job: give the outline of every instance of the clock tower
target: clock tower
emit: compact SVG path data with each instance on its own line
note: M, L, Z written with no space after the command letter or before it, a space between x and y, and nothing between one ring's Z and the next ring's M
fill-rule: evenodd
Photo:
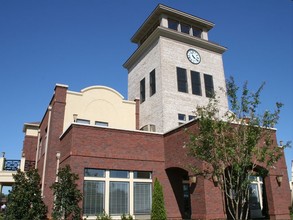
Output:
M139 121L140 129L160 132L164 133L177 127L195 118L194 111L197 106L202 106L207 104L214 94L219 97L220 114L228 110L228 104L225 92L225 80L222 55L227 49L208 40L208 32L213 28L214 24L206 20L174 9L160 4L154 10L137 31L130 40L139 46L136 50L124 64L124 66L128 71L128 100L134 100L139 98L140 102Z

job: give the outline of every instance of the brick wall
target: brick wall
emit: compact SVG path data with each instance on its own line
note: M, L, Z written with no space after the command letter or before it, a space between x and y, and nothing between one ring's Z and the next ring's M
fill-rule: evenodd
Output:
M30 136L26 135L23 142L23 151L25 155L26 160L33 161L35 161L36 154L37 142L38 138L35 136Z

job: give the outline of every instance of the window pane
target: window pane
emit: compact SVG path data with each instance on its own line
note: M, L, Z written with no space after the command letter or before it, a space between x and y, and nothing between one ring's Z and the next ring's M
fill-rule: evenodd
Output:
M150 74L150 96L151 96L156 93L156 83L155 72L155 68Z
M178 114L178 120L182 121L186 121L186 117L185 114Z
M200 74L199 72L191 71L191 75L192 87L192 94L198 95L202 95L201 88Z
M149 183L134 183L134 214L150 214L151 210L151 184Z
M141 80L140 83L140 103L144 102L145 100L145 78Z
M171 19L168 19L168 28L172 29L177 31L178 30L178 26L179 22Z
M89 177L105 177L105 170L95 169L89 168L85 168L84 176Z
M139 179L151 179L151 172L145 171L134 171L134 178Z
M113 178L129 178L129 171L114 170L111 170L110 173L110 177Z
M95 215L99 213L102 213L104 209L104 193L105 191L104 182L100 181L84 181L84 189L83 196L84 194L83 205L83 213L86 214L91 215Z
M188 34L189 34L190 28L190 26L186 24L182 24L181 22L181 32Z
M210 75L204 74L205 89L206 93L206 97L212 98L214 96L214 92L213 77Z
M198 28L194 27L192 27L193 31L193 36L195 36L201 38L202 30Z
M90 124L90 120L81 119L78 119L77 118L76 123L85 124Z
M193 115L189 115L188 117L189 121L196 119L195 118L195 116Z
M106 122L96 121L95 124L96 126L107 127L108 127L108 123Z
M113 215L113 214L116 215L128 214L129 212L129 183L127 182L110 182L110 214Z
M187 93L188 91L187 84L187 80L186 69L181 68L177 67L177 77L178 91Z

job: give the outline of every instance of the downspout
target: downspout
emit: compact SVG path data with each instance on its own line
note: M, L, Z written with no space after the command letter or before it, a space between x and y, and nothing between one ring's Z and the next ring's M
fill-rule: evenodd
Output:
M47 134L45 146L44 165L43 163L42 183L41 195L43 198L44 194L44 187L45 181L46 169L47 157L48 145L50 130L51 114L52 107L50 105L48 108L48 117Z
M35 159L35 169L37 169L38 159L39 153L40 139L40 128L38 131L37 148Z

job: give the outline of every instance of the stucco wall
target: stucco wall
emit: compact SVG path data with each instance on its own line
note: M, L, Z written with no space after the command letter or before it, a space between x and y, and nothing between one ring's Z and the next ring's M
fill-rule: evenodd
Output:
M73 92L69 91L67 92L65 112L64 121L63 132L73 121L73 115L77 113L77 118L80 119L90 120L90 124L94 126L95 121L106 122L108 123L109 127L124 129L128 129L135 130L135 102L131 101L126 101L121 94L114 90L110 88L103 86L93 86L84 89L79 92Z

